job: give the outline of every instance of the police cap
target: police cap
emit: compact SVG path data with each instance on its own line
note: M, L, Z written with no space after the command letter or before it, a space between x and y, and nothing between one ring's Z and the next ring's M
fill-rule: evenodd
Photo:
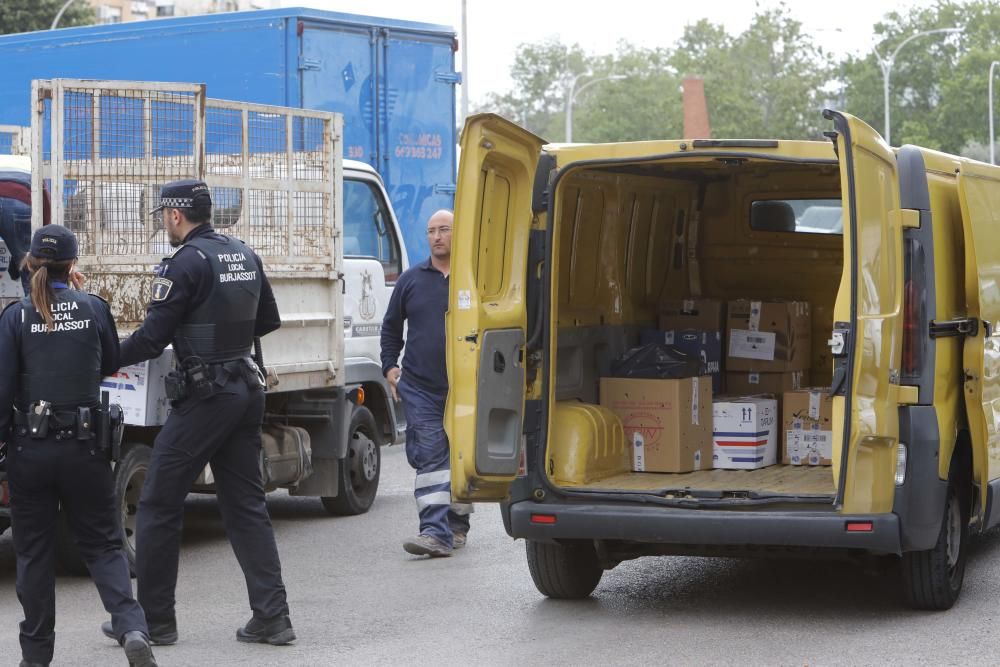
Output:
M155 213L165 208L187 209L192 207L212 204L210 190L208 186L203 181L195 179L184 179L165 184L161 189L159 205L150 212Z
M37 230L33 235L30 248L30 254L34 257L41 259L48 259L56 261L66 261L78 258L78 245L77 238L71 230L63 226L55 224L48 224Z

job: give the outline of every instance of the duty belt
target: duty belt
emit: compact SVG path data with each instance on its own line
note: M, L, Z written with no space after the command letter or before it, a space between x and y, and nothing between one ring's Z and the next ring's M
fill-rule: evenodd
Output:
M22 435L26 435L33 438L46 438L50 432L54 432L56 440L67 440L71 439L86 440L92 439L96 433L96 426L97 408L81 408L76 411L49 410L47 419L33 425L30 413L15 407L14 412L14 425L23 429Z

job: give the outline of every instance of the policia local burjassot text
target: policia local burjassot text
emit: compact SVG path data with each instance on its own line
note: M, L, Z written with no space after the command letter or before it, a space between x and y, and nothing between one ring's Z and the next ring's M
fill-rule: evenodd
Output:
M91 319L73 320L74 311L80 310L78 302L63 302L61 303L51 303L49 307L55 321L54 321L51 327L43 322L31 324L31 333L59 332L81 330L89 329L91 325Z

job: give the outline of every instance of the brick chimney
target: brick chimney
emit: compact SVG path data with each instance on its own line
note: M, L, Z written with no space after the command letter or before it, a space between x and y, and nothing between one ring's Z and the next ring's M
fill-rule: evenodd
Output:
M711 139L711 133L706 101L704 91L704 83L702 77L685 77L682 84L683 118L683 138L688 139Z

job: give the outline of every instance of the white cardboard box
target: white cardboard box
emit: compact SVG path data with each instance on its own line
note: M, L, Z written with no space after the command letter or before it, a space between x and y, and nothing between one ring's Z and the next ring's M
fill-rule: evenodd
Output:
M774 465L777 459L778 408L776 399L764 397L716 399L713 403L713 467L727 469L754 469Z
M165 395L164 376L171 371L173 364L172 348L168 347L161 356L155 359L122 368L115 374L102 380L101 389L109 392L110 402L120 404L123 409L126 424L140 426L158 426L164 423L170 410L169 402Z

